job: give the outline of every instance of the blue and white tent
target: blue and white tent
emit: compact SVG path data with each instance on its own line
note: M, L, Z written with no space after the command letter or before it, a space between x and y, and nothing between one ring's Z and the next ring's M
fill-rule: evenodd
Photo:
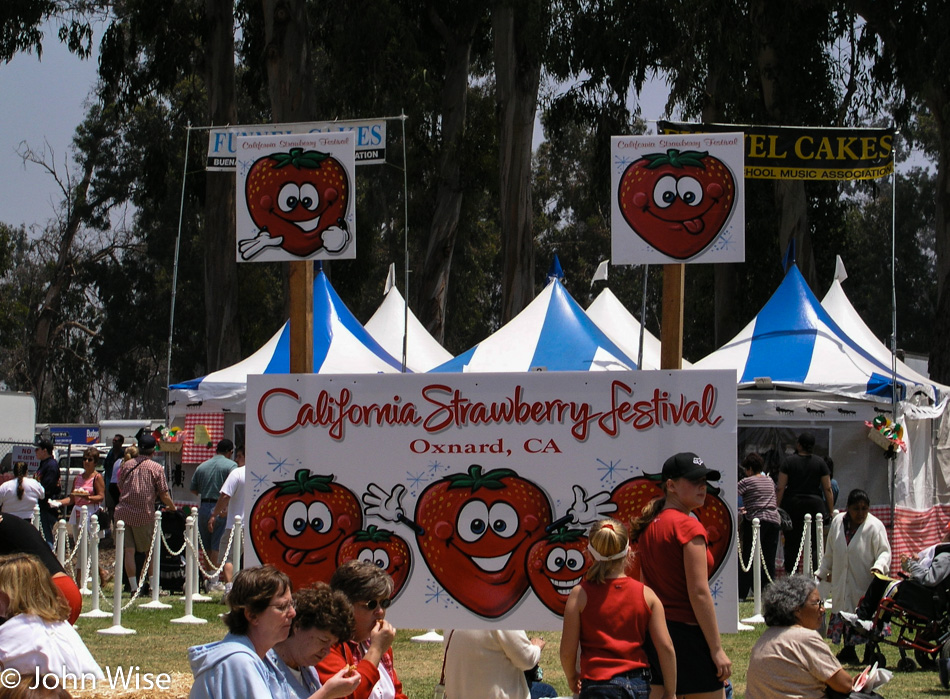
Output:
M325 374L360 373L400 373L401 363L384 350L369 334L348 309L332 287L322 269L316 273L313 286L313 372ZM170 386L169 409L171 417L185 414L190 406L194 409L199 403L201 412L213 412L222 410L241 413L245 412L247 376L251 374L274 374L289 373L290 324L288 320L269 341L252 355L238 363L205 376Z
M531 370L572 371L628 370L637 368L635 360L628 356L602 332L570 295L555 276L538 296L519 314L503 327L471 349L451 360L431 370L431 372L518 372Z
M882 361L843 330L822 306L808 287L797 266L792 264L779 287L753 320L733 340L693 365L697 369L735 369L739 389L753 386L756 378L769 378L775 387L807 390L882 403L891 402L891 365ZM921 393L933 402L937 397L935 387L899 370L897 376L899 401Z

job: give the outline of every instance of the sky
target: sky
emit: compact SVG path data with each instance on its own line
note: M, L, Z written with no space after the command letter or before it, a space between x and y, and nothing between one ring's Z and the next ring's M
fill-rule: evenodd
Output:
M84 103L96 80L97 60L93 58L84 61L73 55L59 42L54 32L47 28L41 61L35 54L20 53L9 63L0 63L0 181L0 221L15 226L41 224L54 216L60 193L52 176L39 166L31 163L24 164L17 152L24 142L37 152L49 147L48 155L59 171L72 166L69 150L73 135L85 112Z

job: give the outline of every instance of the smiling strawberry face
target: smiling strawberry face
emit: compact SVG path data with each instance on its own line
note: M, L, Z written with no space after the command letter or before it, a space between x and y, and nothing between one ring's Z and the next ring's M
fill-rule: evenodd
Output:
M349 196L349 183L346 171L337 159L326 153L292 147L289 152L274 153L256 160L247 175L245 186L245 198L250 217L259 228L268 231L273 238L283 237L280 247L293 254L304 257L324 248L331 252L340 252L340 233L335 234L332 241L324 239L324 235L330 228L346 230L345 218Z
M271 564L288 573L296 589L316 581L328 581L336 567L338 550L344 539L362 528L362 513L359 501L350 490L334 482L334 476L312 475L308 469L301 469L296 472L294 480L278 482L258 499L250 514L250 539L256 553L262 564Z
M536 485L520 477L511 469L496 469L483 473L481 465L471 465L466 474L453 474L429 485L421 494L417 501L414 519L423 532L417 535L420 552L433 575L449 594L470 611L487 618L496 618L511 610L529 588L525 564L528 550L552 520L552 509L544 492Z
M584 553L588 545L588 539L583 530L562 527L544 539L534 544L528 553L527 570L531 588L545 606L559 616L563 616L566 602L572 588L580 583L590 563Z
M394 587L392 598L398 596L410 574L412 560L410 550L406 541L389 530L379 528L375 525L369 525L365 530L361 530L350 536L341 544L337 557L337 566L354 559L372 563L387 572L392 578Z
M735 205L735 178L724 162L706 152L669 150L664 153L653 153L644 156L627 167L621 178L618 194L618 201L622 215L633 230L657 251L676 259L687 259L705 250L724 228Z

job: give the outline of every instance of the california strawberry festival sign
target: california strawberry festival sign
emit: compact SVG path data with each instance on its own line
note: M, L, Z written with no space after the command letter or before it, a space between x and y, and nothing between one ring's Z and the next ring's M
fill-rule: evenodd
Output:
M241 125L210 128L206 162L206 171L235 171L239 164L237 142L240 137L279 135L352 132L355 138L356 164L380 164L386 162L387 131L385 119L363 121L304 122L300 123L277 124Z
M744 220L743 143L741 132L708 135L640 136L616 136L611 138L611 214L612 260L615 264L719 262L744 262Z
M744 178L750 179L814 180L819 181L876 179L892 174L894 165L894 129L844 127L784 127L659 121L658 128L663 134L689 134L743 131L745 148Z
M659 477L663 462L676 452L693 451L722 475L719 493L708 492L705 505L694 514L707 528L714 564L708 575L721 630L736 631L736 389L734 372L722 371L657 372L531 372L514 374L258 375L248 377L246 551L248 564L271 563L289 574L296 588L329 578L338 565L350 559L367 560L388 570L396 585L389 617L396 625L411 628L503 628L559 629L567 596L589 565L586 534L590 524L608 515L627 522L661 492Z
M351 259L356 258L354 182L355 165L354 136L352 132L340 132L237 138L237 147L239 166L236 179L237 193L237 261L298 261L312 259Z

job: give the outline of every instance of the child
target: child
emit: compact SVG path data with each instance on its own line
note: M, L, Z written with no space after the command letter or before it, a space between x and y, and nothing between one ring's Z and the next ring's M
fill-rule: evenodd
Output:
M618 686L631 699L647 699L650 692L650 672L645 647L648 634L656 650L664 679L663 699L675 698L676 662L672 641L668 632L662 604L652 590L626 574L625 568L629 554L629 536L625 525L611 519L605 519L591 526L588 551L593 560L583 582L573 588L566 603L560 649L560 659L570 690L583 699L597 699L620 696ZM578 646L580 650L580 673L577 669Z

